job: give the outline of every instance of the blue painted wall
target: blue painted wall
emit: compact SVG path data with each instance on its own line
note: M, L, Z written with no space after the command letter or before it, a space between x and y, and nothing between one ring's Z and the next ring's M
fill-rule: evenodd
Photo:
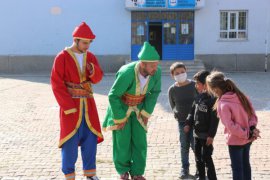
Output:
M96 36L96 39L90 48L91 51L98 55L125 55L130 54L130 12L125 10L125 2L121 0L111 0L107 1L97 0L26 0L9 0L7 1L1 1L0 10L0 55L54 55L65 47L71 45L72 41L72 33L75 27L83 21L88 23ZM56 7L56 11L52 12L52 7Z

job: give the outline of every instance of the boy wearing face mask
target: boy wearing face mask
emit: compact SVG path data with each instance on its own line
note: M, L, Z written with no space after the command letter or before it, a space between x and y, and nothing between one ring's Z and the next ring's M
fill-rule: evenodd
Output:
M176 62L171 65L170 70L172 78L175 80L174 84L170 86L169 91L168 89L169 102L175 118L178 122L179 134L181 135L179 136L181 147L180 146L181 154L181 159L182 165L180 175L180 179L189 178L189 152L190 146L194 151L194 141L192 129L188 134L184 132L185 121L190 110L193 102L197 93L195 87L195 82L188 79L187 78L186 68L184 64L180 62Z
M207 92L206 82L206 78L210 73L207 71L203 70L196 73L193 77L195 81L195 86L199 94L196 98L192 106L192 108L187 118L186 123L186 127L185 125L184 130L187 134L191 131L191 127L193 127L194 131L195 151L195 155L196 165L199 175L198 180L206 180L205 174L205 170L207 166L207 176L209 180L217 180L215 168L212 157L213 149L213 141L217 131L219 120L216 113L213 109L216 99Z

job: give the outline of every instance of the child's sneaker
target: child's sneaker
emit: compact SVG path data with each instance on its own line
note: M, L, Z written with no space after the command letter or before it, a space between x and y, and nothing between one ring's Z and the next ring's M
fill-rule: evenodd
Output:
M199 173L197 169L196 172L194 176L196 180L199 176Z
M181 179L187 178L189 175L189 170L187 169L182 169L180 175L179 179L180 178Z

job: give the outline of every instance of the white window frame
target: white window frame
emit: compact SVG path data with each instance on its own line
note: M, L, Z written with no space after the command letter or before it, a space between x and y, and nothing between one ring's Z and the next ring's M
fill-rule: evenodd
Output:
M219 17L220 15L220 23L219 40L225 41L228 40L234 40L238 41L247 40L248 38L248 11L246 10L220 10ZM245 12L246 14L246 29L240 30L239 29L239 13L242 13L240 12ZM221 30L221 24L222 26L221 19L221 13L225 13L223 12L227 13L227 29L225 30ZM230 29L231 18L231 14L236 14L236 19L235 29ZM230 38L229 35L230 32L234 32L236 33L236 37L234 38ZM222 32L226 32L227 34L227 38L220 37ZM246 36L243 38L244 37L239 37L239 32L245 32Z

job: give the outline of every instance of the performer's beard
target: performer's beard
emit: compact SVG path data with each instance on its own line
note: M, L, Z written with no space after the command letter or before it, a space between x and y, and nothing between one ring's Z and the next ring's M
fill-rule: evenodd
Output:
M147 70L145 69L147 68L142 68L143 76L147 77L149 74Z
M145 77L150 76L148 75L153 76L155 74L156 70L154 70L150 72L145 69L147 68L143 68L142 70L144 74Z
M86 50L82 50L79 46L77 42L76 44L76 48L79 52L84 53L86 52Z

